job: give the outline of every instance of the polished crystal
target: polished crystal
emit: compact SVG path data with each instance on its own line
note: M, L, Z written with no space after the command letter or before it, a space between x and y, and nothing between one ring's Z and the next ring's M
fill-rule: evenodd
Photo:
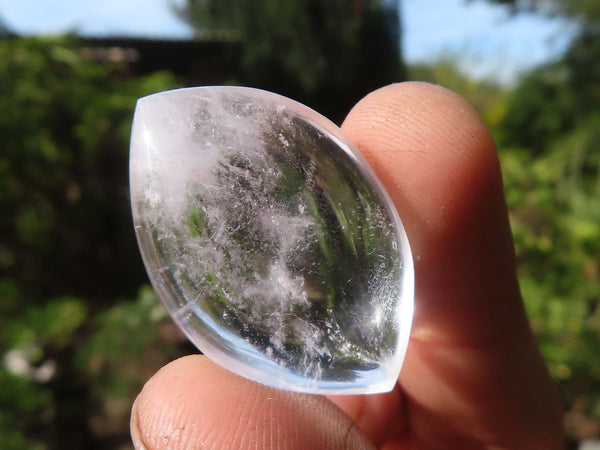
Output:
M407 346L413 309L413 267L406 235L393 204L363 157L335 125L312 110L285 97L256 89L236 87L206 87L164 91L138 100L132 133L130 169L133 216L140 249L152 284L172 316L193 343L213 361L238 374L277 388L316 393L375 393L393 389Z

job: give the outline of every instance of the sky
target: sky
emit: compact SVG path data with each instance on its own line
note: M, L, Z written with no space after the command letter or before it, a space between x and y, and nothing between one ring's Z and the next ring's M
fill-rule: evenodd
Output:
M476 77L491 76L502 82L510 83L521 73L534 66L558 57L566 47L574 30L573 26L562 20L551 20L533 15L520 15L512 18L503 7L491 5L483 0L402 0L403 36L402 44L405 58L408 63L431 61L443 56L455 57L465 72ZM20 34L54 34L72 31L91 36L128 35L168 38L183 38L191 36L191 30L173 15L168 5L182 0L0 0L0 19L11 29Z
M507 9L497 5L493 5L483 0L403 0L402 7L404 30L404 56L408 62L431 61L441 57L457 57L461 66L467 73L479 77L492 77L504 82L511 82L521 73L538 65L558 58L567 47L576 29L574 24L560 19L553 19L533 14L520 14L512 17Z

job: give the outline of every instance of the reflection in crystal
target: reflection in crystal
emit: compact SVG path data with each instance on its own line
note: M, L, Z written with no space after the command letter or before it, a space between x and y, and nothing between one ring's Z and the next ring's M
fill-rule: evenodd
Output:
M361 158L350 149L335 126L307 108L282 97L253 89L220 87L173 91L144 98L138 104L133 128L131 164L132 205L140 247L153 284L174 317L195 344L212 359L245 376L278 387L311 392L375 392L392 389L403 359L412 315L412 263L404 232L389 200Z

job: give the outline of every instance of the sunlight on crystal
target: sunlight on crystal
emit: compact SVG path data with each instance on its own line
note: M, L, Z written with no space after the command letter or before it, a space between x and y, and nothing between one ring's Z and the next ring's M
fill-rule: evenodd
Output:
M377 306L375 309L372 321L375 326L379 328L381 326L382 322L382 310L381 306Z
M153 286L176 322L203 353L227 369L264 384L297 391L317 393L375 393L393 389L406 351L412 318L413 292L413 265L405 232L393 205L368 165L335 125L313 111L287 98L250 88L212 87L170 91L139 99L134 119L130 168L132 204L135 228L142 255Z

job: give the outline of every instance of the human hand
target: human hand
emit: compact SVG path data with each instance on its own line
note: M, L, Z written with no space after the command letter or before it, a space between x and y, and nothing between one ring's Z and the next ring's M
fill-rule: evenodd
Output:
M277 390L243 379L217 366L203 356L187 356L165 366L145 386L134 405L130 424L135 448L294 449L380 448L391 449L562 449L561 403L529 328L518 289L513 250L497 154L490 135L474 111L460 98L443 88L421 83L403 83L382 88L363 99L350 113L342 128L374 168L398 208L409 238L415 262L416 284L415 316L410 342L398 384L392 392L378 395L324 397Z

